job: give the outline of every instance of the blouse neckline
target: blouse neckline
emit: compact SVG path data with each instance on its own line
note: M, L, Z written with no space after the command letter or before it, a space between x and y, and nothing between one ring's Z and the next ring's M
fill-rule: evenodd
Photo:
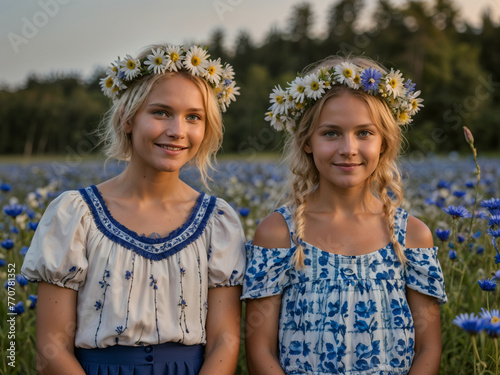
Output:
M90 186L90 187L94 192L97 198L100 202L103 208L104 213L107 217L115 226L119 228L126 233L133 237L145 242L155 243L160 242L165 242L170 240L175 237L179 234L183 232L186 228L190 226L194 220L203 200L205 193L201 192L198 197L189 217L186 222L176 229L172 231L166 236L155 237L151 237L140 235L136 232L130 229L116 220L111 213L108 208L101 193L95 184Z
M91 211L95 223L99 231L112 241L140 255L152 260L160 260L176 253L198 239L204 231L215 206L216 201L216 197L209 196L201 192L193 209L188 219L182 226L171 232L166 237L152 238L140 235L126 227L113 218L104 201L99 191L95 185L78 190Z

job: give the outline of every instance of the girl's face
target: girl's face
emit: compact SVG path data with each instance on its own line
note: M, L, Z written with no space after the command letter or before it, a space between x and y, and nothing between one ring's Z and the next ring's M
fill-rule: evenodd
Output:
M132 135L132 150L131 163L138 163L144 168L152 168L158 171L169 172L178 172L182 166L189 162L196 154L204 137L206 116L202 94L196 85L188 79L179 75L159 81L154 85L149 95L136 114L131 122L125 126L125 130Z
M367 104L360 99L348 93L344 93L326 101L322 109L314 131L305 147L305 152L312 154L314 162L319 172L319 178L320 184L330 184L337 188L347 189L365 186L369 178L376 168L378 164L380 156L384 149L382 136L378 128L371 119Z

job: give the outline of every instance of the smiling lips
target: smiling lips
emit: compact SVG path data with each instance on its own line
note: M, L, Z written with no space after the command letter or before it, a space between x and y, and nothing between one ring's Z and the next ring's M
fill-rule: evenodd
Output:
M353 171L358 167L362 165L362 163L333 163L334 166L345 172L349 172Z
M154 144L163 150L166 154L171 155L176 155L187 149L189 147L178 146L180 145L164 144Z

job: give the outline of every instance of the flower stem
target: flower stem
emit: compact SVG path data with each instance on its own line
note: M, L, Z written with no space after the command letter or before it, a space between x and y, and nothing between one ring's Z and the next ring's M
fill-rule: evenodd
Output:
M496 370L495 373L498 374L500 373L499 370L499 364L500 360L498 348L498 339L496 336L493 340L495 348L495 366Z
M485 368L487 367L486 363L483 362L480 357L477 349L476 340L476 336L474 335L472 335L472 341L473 345L474 353L478 360L480 365L484 366Z
M470 146L473 153L473 156L477 171L476 173L477 177L475 192L474 202L470 223L468 241L468 245L470 246L472 239L472 229L473 227L475 210L477 205L477 200L480 181L480 169L479 165L477 161L477 153L476 148L472 145L474 144L470 143Z

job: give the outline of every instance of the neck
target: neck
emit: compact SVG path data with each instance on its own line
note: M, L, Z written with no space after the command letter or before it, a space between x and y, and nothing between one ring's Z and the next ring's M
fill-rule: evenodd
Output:
M328 184L320 182L317 188L308 199L307 210L321 212L335 212L347 217L359 213L372 212L381 208L381 203L372 193L369 188L368 183L362 186L345 189L335 188Z

